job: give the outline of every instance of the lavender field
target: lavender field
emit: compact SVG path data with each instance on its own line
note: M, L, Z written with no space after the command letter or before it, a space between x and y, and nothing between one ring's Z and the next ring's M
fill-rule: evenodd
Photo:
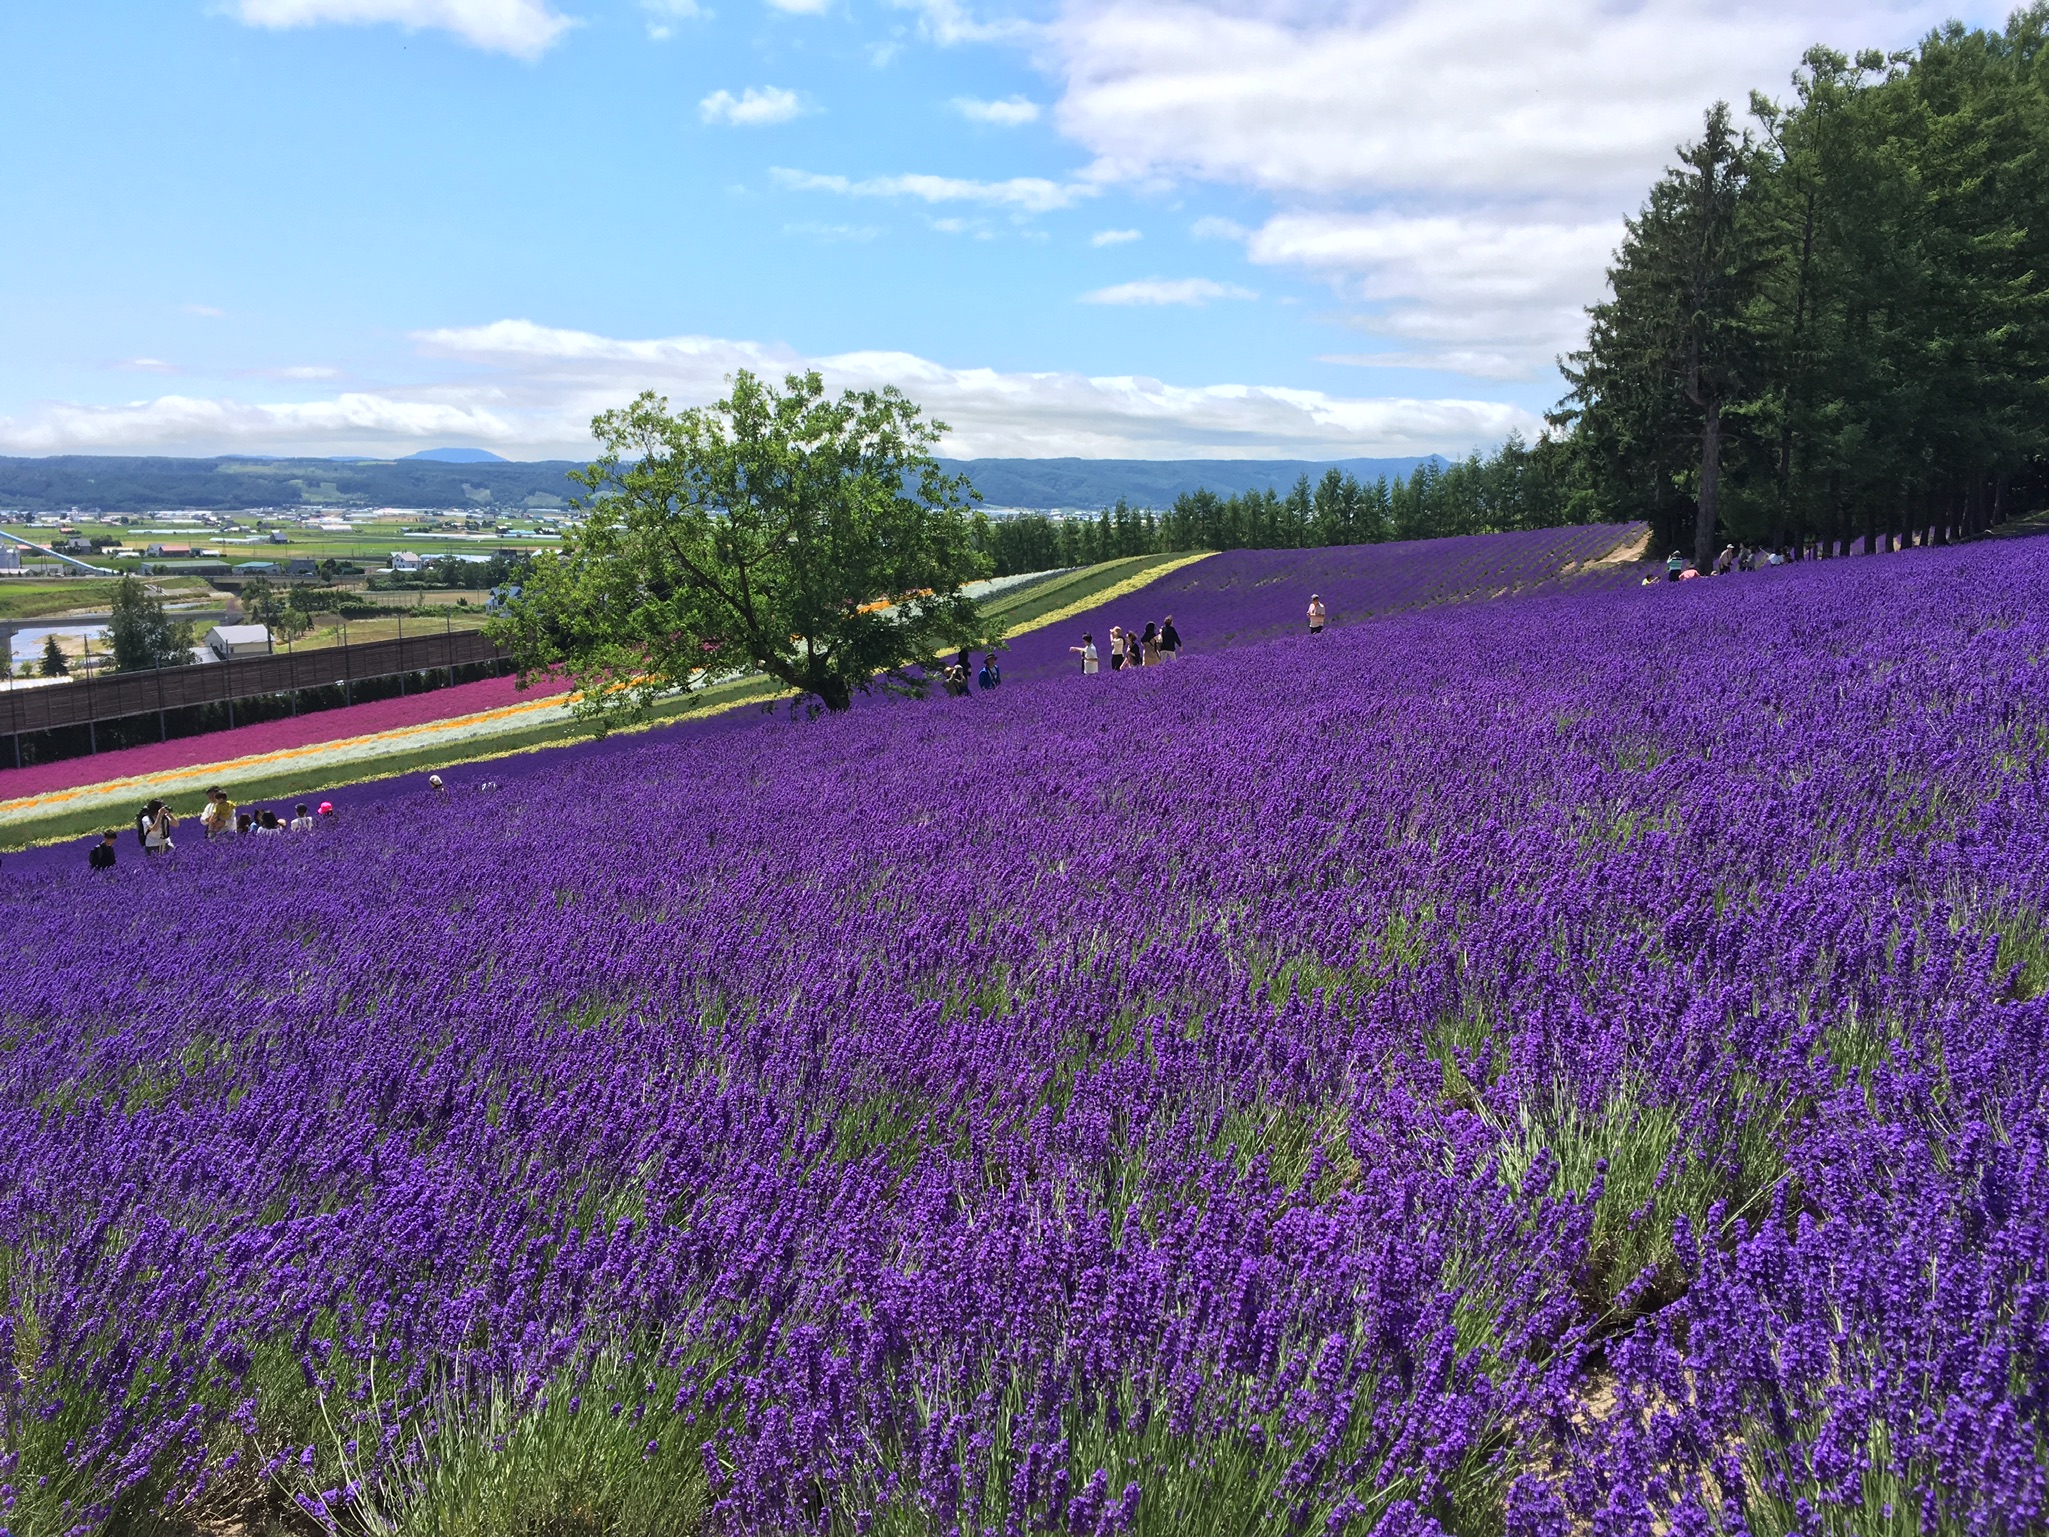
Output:
M0 892L0 1528L8 1532L695 1533L2025 1534L2049 1522L2049 785L2049 541L2018 540L1644 588L1609 577L1367 620L1345 610L1344 551L1219 557L1115 608L1173 608L1194 649L1172 666L1082 679L1044 657L998 693L606 743L537 760L496 794L387 799L330 832L17 877ZM1289 633L1317 582L1340 624L1317 640Z

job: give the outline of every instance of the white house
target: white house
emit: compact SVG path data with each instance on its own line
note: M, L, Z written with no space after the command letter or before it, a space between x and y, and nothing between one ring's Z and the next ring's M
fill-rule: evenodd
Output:
M220 625L212 628L207 634L206 645L221 661L272 654L271 635L264 625Z
M422 569L423 561L417 553L404 551L393 551L390 560L390 570L394 572L415 572Z

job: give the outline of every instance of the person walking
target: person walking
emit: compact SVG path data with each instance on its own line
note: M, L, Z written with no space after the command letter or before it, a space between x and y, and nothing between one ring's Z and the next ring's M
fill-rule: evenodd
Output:
M1174 617L1170 614L1165 617L1160 629L1159 646L1163 660L1172 660L1176 658L1182 643L1174 624Z
M1142 653L1147 666L1157 665L1161 659L1158 633L1155 624L1148 622L1141 638Z
M94 870L109 870L114 868L116 863L116 853L117 833L111 829L104 833L100 842L92 848L89 854L89 867Z
M1092 634L1085 632L1082 645L1069 647L1070 652L1081 657L1082 672L1084 676L1096 675L1099 670L1097 649L1093 641Z
M992 652L984 655L983 664L977 675L978 686L985 691L993 690L1001 685L1002 680L996 654Z
M1712 573L1717 576L1731 574L1735 557L1735 545L1726 545L1714 562Z
M1318 635L1323 632L1326 622L1326 609L1318 595L1312 594L1308 608L1308 634Z

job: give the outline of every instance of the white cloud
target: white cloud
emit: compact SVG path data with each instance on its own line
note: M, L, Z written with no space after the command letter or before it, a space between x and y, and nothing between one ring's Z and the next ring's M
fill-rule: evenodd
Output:
M184 313L204 318L221 318L225 315L225 311L217 307L195 303L188 303L181 307Z
M1107 175L1189 174L1292 193L1385 192L1636 197L1714 98L1742 101L1751 87L1780 90L1807 45L1827 39L1849 47L1909 41L1955 8L1948 0L1567 0L1446 0L1317 5L1260 0L1072 0L1050 33L1068 84L1057 114L1062 129L1100 155Z
M832 224L812 222L785 223L783 233L808 237L827 243L866 242L873 240L884 232L882 227L871 225Z
M449 31L476 47L528 59L538 58L575 24L545 0L232 0L232 13L247 24L276 29L331 23L350 24L395 23L409 30L434 29Z
M977 19L957 0L891 0L898 8L919 11L920 18L919 31L927 38L943 46L973 43L1022 42L1035 38L1039 29L1017 18L1000 18L986 21Z
M997 100L983 100L972 98L954 98L952 106L965 117L972 121L1003 127L1016 127L1036 121L1042 113L1039 105L1021 96L1014 96Z
M773 9L790 14L815 15L823 14L830 6L832 0L766 0Z
M1753 87L1783 95L1805 48L1820 41L1842 48L1905 46L1959 8L1991 22L2003 19L2007 0L1731 0L1157 0L1065 0L1039 45L1064 84L1053 122L1096 158L1086 179L1154 188L1185 179L1253 188L1274 199L1278 210L1257 231L1218 216L1196 220L1193 235L1246 241L1252 260L1307 272L1330 282L1351 310L1347 320L1398 345L1343 356L1504 378L1534 374L1584 335L1583 307L1601 296L1604 265L1628 214L1716 98L1742 104Z
M177 365L167 361L150 357L138 357L117 361L112 367L125 372L139 372L159 374L176 374L182 371Z
M806 106L794 91L773 87L759 88L747 87L738 98L724 88L714 92L699 101L699 113L702 121L737 126L762 126L783 123L805 114Z
M647 24L647 35L653 41L668 41L676 34L672 21L709 18L710 13L694 0L641 0L643 9L652 17Z
M514 457L582 457L593 451L587 428L591 415L653 387L679 406L717 399L738 367L770 375L815 365L833 388L896 384L954 430L946 451L960 456L1315 457L1456 452L1500 440L1512 428L1534 436L1542 422L1514 406L1469 399L1351 398L1316 391L1238 384L1178 385L1151 378L953 367L905 353L863 352L807 358L786 347L708 337L619 339L514 320L484 326L427 332L415 337L426 366L442 370L444 383L272 405L179 396L108 406L53 404L22 418L0 418L0 451L23 453L132 450L405 453L435 438L489 445Z
M800 191L817 191L857 197L914 197L929 203L967 202L1037 213L1067 208L1098 194L1099 188L1085 183L1058 183L1041 178L1023 177L991 182L917 174L890 176L855 180L839 175L823 175L776 167L770 173L781 186Z
M1095 247L1105 247L1135 242L1142 238L1142 232L1136 229L1106 229L1095 233L1091 238L1090 244Z
M1490 378L1525 378L1577 344L1584 332L1583 304L1600 291L1606 262L1622 236L1621 220L1550 221L1497 207L1463 213L1414 216L1394 213L1277 215L1247 239L1247 255L1258 264L1302 266L1330 278L1345 297L1379 307L1359 323L1374 331L1424 345L1375 359L1396 366L1430 366Z
M1204 278L1165 279L1147 278L1098 289L1082 295L1082 301L1094 304L1128 306L1202 306L1219 299L1253 299L1258 296L1253 290Z
M508 419L481 406L400 400L387 396L351 393L330 400L292 404L251 404L224 398L169 396L110 407L67 403L48 406L30 421L0 417L0 442L16 453L37 454L158 448L192 451L213 447L264 447L297 448L363 444L402 445L422 439L463 434L490 441L507 441L515 430Z

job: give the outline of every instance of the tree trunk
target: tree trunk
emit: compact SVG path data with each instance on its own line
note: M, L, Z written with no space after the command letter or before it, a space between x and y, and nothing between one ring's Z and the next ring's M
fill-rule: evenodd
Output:
M1701 440L1701 457L1698 508L1695 532L1696 566L1704 575L1711 570L1715 556L1714 542L1719 519L1719 497L1721 426L1721 404L1717 397L1705 401Z
M810 688L831 712L842 712L850 710L852 689L846 679L835 674L828 674L815 680Z

